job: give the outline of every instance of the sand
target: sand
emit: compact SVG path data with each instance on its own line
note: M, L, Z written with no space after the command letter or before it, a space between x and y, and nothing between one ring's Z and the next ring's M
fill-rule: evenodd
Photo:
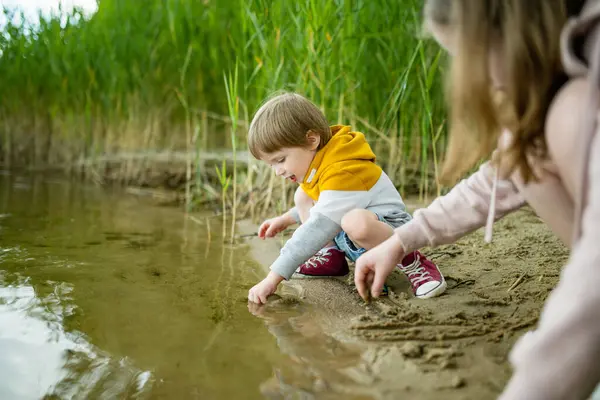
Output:
M568 250L529 208L524 208L495 224L493 243L485 244L480 230L453 244L431 249L423 249L423 253L439 265L448 280L448 291L438 298L422 300L413 297L405 278L397 270L388 278L391 294L368 305L360 299L354 286L352 273L345 279L290 280L282 285L277 295L265 307L248 306L251 311L266 320L268 326L281 325L284 312L296 309L294 317L286 316L288 325L293 325L292 334L275 334L284 352L302 360L296 367L288 368L287 377L277 376L270 385L266 384L262 394L272 398L293 394L313 398L335 398L486 399L496 398L510 377L511 371L507 360L509 351L518 337L535 326L544 301L557 282L561 267L567 262ZM263 241L257 238L248 240L253 257L267 269L276 256L283 242L282 238ZM240 226L246 232L256 227L246 222Z

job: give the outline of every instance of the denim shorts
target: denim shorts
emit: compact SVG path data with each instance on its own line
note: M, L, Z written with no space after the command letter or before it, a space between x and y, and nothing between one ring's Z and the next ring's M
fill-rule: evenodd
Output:
M342 230L335 236L334 241L338 248L345 253L347 258L348 258L354 263L363 253L367 252L365 248L359 247L350 239L346 232ZM378 214L375 213L379 221L383 222L389 225L393 228L395 228L395 226Z

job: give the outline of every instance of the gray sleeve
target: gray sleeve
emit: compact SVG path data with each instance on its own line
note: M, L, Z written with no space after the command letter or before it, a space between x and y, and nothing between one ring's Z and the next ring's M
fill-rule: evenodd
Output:
M294 207L288 211L291 216L293 217L297 224L301 224L301 222L300 217L298 212L297 207Z
M287 280L289 280L300 264L305 262L334 238L341 229L341 227L330 219L319 213L312 213L309 219L297 229L281 250L279 256L271 266L271 270L275 272Z

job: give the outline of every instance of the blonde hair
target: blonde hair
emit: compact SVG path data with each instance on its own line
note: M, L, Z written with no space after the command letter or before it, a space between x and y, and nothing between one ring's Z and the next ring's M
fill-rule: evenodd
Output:
M518 169L525 182L535 179L527 156L545 157L547 152L544 136L545 118L551 101L560 85L566 80L560 58L560 34L570 12L578 12L585 0L426 0L425 17L428 22L446 27L453 37L453 44L450 75L447 98L450 110L450 122L449 143L440 180L446 184L452 184L484 157L488 157L496 146L501 128L508 128L515 138L507 149L499 154L506 169L502 171L505 176ZM504 80L501 95L493 90L490 78L489 51L492 45L497 45L502 58Z
M272 153L286 147L302 147L307 145L307 133L312 132L320 136L319 150L331 139L331 130L327 119L318 107L306 98L296 93L283 93L276 95L264 103L256 113L250 125L248 136L248 146L251 153L255 158L259 159L265 154Z

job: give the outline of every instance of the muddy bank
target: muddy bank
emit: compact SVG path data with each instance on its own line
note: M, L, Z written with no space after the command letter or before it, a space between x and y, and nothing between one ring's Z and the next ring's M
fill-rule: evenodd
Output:
M510 349L518 337L535 326L541 308L549 293L556 284L560 270L567 260L568 251L529 208L524 208L496 224L493 243L485 245L480 230L455 244L432 249L425 249L424 253L439 264L446 276L449 288L443 296L428 300L413 299L406 279L395 271L388 281L392 292L390 296L368 305L361 301L355 289L352 275L344 280L292 280L285 283L278 293L281 297L259 309L251 307L251 311L260 316L287 352L302 360L296 371L274 378L273 398L280 398L282 394L300 393L329 398L493 399L500 393L511 373L507 358ZM248 242L254 256L266 269L275 258L284 239L264 241L254 238ZM295 332L311 338L312 346L307 348L285 339L291 336L272 329L276 325L291 326ZM315 340L322 342L322 350L336 354L334 363L323 364L318 357L310 354L315 350ZM281 318L282 314L296 308L308 310L298 316ZM253 229L252 224L243 224L240 228L246 231ZM284 381L295 383L282 387ZM304 380L296 378L304 373Z
M221 215L223 208L223 173L232 180L226 185L225 208L229 214L233 213L234 193L236 200L236 216L240 219L248 217L255 218L256 212L263 213L273 207L290 207L296 186L290 182L278 182L267 164L257 161L245 150L233 151L223 148L210 150L178 151L170 150L158 151L152 150L111 153L89 157L81 156L68 162L54 163L43 162L31 163L22 161L17 163L3 158L0 150L0 167L26 175L33 173L59 179L69 176L75 182L84 184L90 182L106 187L123 188L130 193L143 198L150 198L160 205L171 206L187 206L196 211L210 211ZM434 184L424 184L421 167L417 164L404 166L401 179L402 187L396 187L404 195L435 196L437 188ZM435 182L432 172L436 167L428 164L426 181ZM235 193L233 189L233 172L235 168L237 176ZM376 140L375 147L382 145ZM278 204L281 198L284 204Z

